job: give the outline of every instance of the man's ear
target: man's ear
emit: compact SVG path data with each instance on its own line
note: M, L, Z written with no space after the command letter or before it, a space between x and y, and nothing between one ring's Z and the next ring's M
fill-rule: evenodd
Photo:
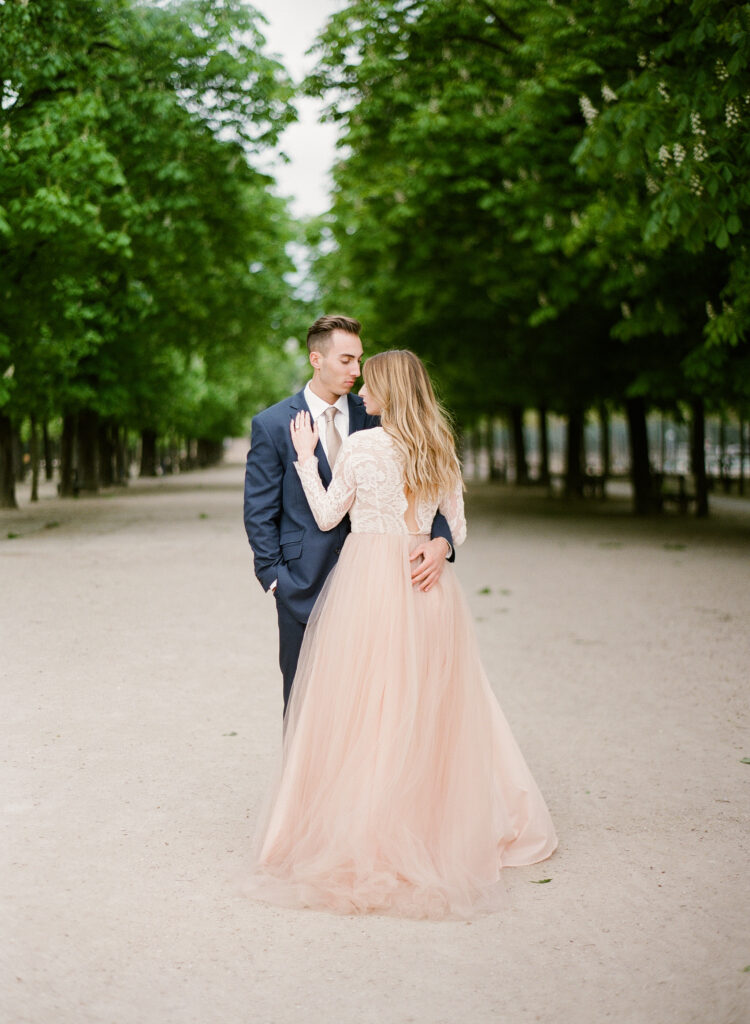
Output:
M315 350L312 350L309 355L309 361L312 367L317 371L320 367L321 357L321 353Z

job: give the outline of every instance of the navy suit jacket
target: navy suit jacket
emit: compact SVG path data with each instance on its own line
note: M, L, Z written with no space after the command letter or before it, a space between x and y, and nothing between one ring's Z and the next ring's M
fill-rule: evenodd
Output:
M297 456L291 441L289 424L299 410L309 412L303 390L258 414L252 421L251 447L247 457L244 499L244 521L254 560L255 574L265 590L278 579L276 596L299 622L307 622L314 603L328 575L335 564L350 528L348 515L330 531L322 532L316 524L294 465ZM379 419L366 414L362 398L349 394L349 433L379 425ZM326 488L330 483L332 474L320 440L315 451L322 480ZM446 520L438 513L433 524L432 537L443 536L452 546L452 537Z

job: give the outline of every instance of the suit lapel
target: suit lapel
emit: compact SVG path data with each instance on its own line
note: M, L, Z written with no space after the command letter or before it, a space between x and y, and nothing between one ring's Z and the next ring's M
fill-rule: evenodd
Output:
M332 472L320 439L315 449L314 453L318 460L319 472L322 480L327 488L331 481L332 477ZM290 407L294 414L299 411L311 412L305 398L303 389L291 398Z
M290 408L296 412L301 410L309 412L310 411L304 396L304 389L303 389L290 398Z

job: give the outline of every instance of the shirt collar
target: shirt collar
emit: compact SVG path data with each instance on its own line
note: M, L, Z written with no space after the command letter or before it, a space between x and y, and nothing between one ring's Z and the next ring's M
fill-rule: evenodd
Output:
M304 397L313 419L316 420L329 407L327 403L313 392L308 381L304 389ZM341 395L333 405L342 413L348 412L348 395Z

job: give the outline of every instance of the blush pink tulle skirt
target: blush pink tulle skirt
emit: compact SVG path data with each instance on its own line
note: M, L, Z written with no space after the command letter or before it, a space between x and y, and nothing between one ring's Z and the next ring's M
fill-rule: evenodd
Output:
M307 907L339 913L377 913L419 918L470 917L502 906L501 868L537 863L553 854L558 840L547 808L483 671L470 612L451 565L446 566L438 585L426 594L411 586L409 552L428 537L352 533L315 606L307 628L286 719L280 775L260 820L251 873L243 886L245 894L284 906Z

